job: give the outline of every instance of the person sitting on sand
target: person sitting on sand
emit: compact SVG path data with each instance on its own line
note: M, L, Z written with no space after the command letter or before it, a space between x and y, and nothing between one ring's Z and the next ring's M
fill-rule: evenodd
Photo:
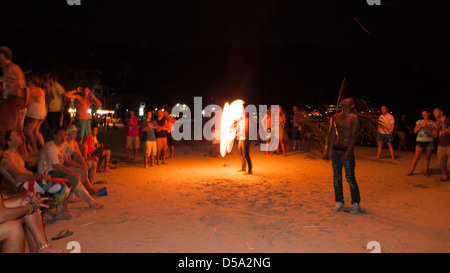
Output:
M357 140L358 124L358 118L353 112L355 105L353 98L347 98L341 101L341 104L344 110L332 116L330 123L330 127L327 136L327 141L323 155L325 160L331 159L333 170L333 175L336 205L332 211L337 212L342 211L344 207L344 200L342 182L342 167L344 167L347 181L350 186L352 203L353 205L350 212L355 214L360 212L360 194L357 182L356 181L354 172L355 166L354 148Z
M68 134L65 147L64 154L65 154L64 165L69 166L67 167L75 168L82 171L83 175L82 177L84 186L88 191L92 195L98 195L98 191L93 187L92 182L95 176L97 169L97 158L95 157L91 159L86 159L82 157L78 142L76 141L77 131L77 127L74 125L70 125L67 130Z
M67 131L65 127L58 127L55 131L53 141L49 141L40 152L38 162L38 173L42 173L44 171L53 177L70 180L69 181L72 185L73 189L70 194L74 193L85 202L88 203L90 208L97 209L102 208L103 205L95 201L89 193L88 193L83 185L83 173L87 170L66 167L64 164L64 150L66 149L65 144L67 136ZM42 168L45 164L45 169Z
M110 172L118 166L110 162L111 153L111 149L105 149L104 144L99 142L97 137L98 133L98 126L94 125L92 128L92 134L88 137L87 144L87 154L83 157L88 158L96 157L98 162L97 167L98 172L101 170L105 172Z
M18 194L25 191L32 192L36 192L40 194L50 194L57 205L55 217L58 218L74 218L79 216L79 213L72 211L69 209L67 200L69 191L66 185L55 182L51 182L51 176L47 174L34 174L25 167L25 162L18 152L18 148L22 143L22 138L14 131L8 131L5 136L6 145L3 157L0 163L3 175L8 183L9 181Z
M41 198L37 193L12 197L4 199L0 190L0 253L24 253L25 251L23 241L26 236L28 247L31 253L61 253L61 251L54 249L47 240L39 208L42 207L47 208L48 206L41 203L45 198Z

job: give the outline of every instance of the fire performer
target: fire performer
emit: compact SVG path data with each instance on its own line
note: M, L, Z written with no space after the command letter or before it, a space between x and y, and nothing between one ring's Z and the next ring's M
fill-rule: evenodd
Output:
M252 164L249 152L249 113L244 111L243 117L239 121L238 134L239 140L238 147L242 164L241 172L245 172L247 165L248 167L248 171L246 174L251 175L249 174L253 174L252 168Z
M354 148L357 140L358 124L357 116L353 112L355 105L353 98L346 98L340 103L343 107L343 111L332 116L323 155L325 160L331 159L333 171L333 175L336 205L332 211L337 212L342 211L344 207L344 201L342 181L342 167L344 167L347 181L350 186L352 203L353 205L350 213L356 214L361 212L360 204L360 194L357 182L356 181L354 172L355 166Z

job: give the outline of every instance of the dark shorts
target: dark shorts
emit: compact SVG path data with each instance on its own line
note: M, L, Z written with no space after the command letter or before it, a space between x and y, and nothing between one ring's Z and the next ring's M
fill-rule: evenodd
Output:
M378 142L393 143L393 138L391 134L382 134L378 132L377 136L377 140Z
M434 141L425 142L421 141L417 141L416 144L416 148L423 149L429 149L433 150L434 148Z
M89 119L75 119L74 124L77 128L78 129L77 138L78 139L85 137L87 137L91 135L91 125L92 127L91 120Z

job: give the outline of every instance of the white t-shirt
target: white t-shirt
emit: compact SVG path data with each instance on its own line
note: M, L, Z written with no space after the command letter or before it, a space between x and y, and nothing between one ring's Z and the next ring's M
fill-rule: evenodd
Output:
M53 171L52 164L58 164L63 165L64 161L64 156L68 154L72 154L73 151L71 147L65 142L62 146L58 147L54 142L55 141L50 141L42 148L39 154L38 163L38 173L42 173L43 164L45 161L45 169L47 173Z
M392 130L393 126L395 123L394 117L391 114L387 113L384 115L380 115L379 119L380 123L384 125L387 128L385 128L381 126L378 128L378 132L382 134L392 134Z

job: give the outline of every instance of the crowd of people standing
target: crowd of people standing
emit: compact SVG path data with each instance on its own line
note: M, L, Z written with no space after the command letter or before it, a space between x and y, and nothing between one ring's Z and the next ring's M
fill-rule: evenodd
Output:
M42 76L34 75L25 76L20 67L12 61L12 51L3 45L0 49L0 64L3 72L2 83L2 94L0 104L0 116L5 117L0 125L3 148L0 154L1 181L0 186L0 242L16 241L26 235L30 252L59 252L51 247L46 238L40 211L50 207L41 201L49 199L55 210L49 213L55 220L62 219L67 220L79 217L81 213L69 208L70 202L86 202L90 209L99 209L104 206L96 200L102 189L96 189L93 185L93 180L99 166L102 162L106 171L113 167L109 161L110 152L102 148L92 131L88 109L93 104L100 107L101 103L86 84L74 90L66 92L58 80L58 75L54 73ZM71 99L77 109L74 121L67 117L65 109ZM33 156L37 156L37 165L33 166L27 164ZM10 248L23 251L23 244L18 244ZM25 223L25 229L20 225L14 224L19 220ZM10 249L8 242L2 249Z

